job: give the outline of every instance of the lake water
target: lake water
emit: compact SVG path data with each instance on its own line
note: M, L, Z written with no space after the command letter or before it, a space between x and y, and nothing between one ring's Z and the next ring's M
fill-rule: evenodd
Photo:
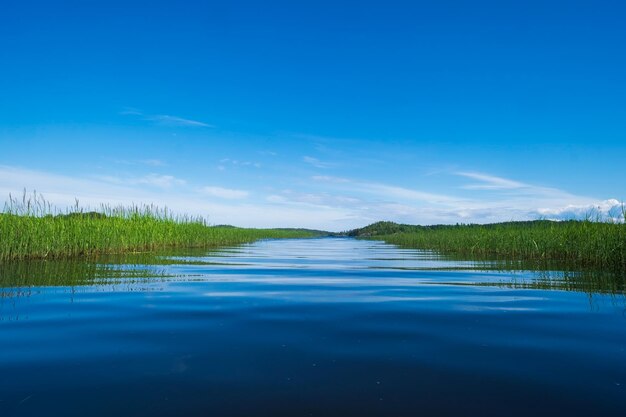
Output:
M622 277L582 277L575 273L502 271L494 264L444 259L428 252L402 249L379 242L339 238L299 240L272 240L211 252L193 251L92 262L47 262L14 264L0 269L0 416L419 416L555 416L626 416L626 307Z

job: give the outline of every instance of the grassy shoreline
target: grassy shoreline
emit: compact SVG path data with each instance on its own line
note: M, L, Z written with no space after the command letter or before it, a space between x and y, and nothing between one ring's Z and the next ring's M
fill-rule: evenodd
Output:
M228 226L210 226L202 217L174 216L165 209L160 209L153 206L118 207L113 208L104 206L98 212L83 212L77 207L71 212L63 214L53 214L49 205L35 198L18 202L12 199L0 215L0 262L7 261L31 259L51 259L81 257L97 255L149 251L163 248L184 247L188 248L199 247L211 248L246 243L267 238L300 238L317 236L320 232L295 229L259 229L239 228Z
M0 262L33 259L51 259L85 257L97 255L153 251L168 248L211 248L246 243L267 238L300 238L331 235L320 231L300 229L255 229L226 226L210 226L203 217L175 216L166 209L150 206L115 207L101 206L100 210L85 212L77 205L65 214L55 211L41 196L34 194L29 198L25 193L21 200L10 199L0 214ZM360 238L380 240L404 247L438 251L443 254L460 256L473 259L545 262L560 262L575 268L588 268L626 273L626 223L588 221L540 221L512 222L482 225L449 225L419 226L382 222L339 234Z
M390 222L379 222L360 229L349 231L346 235L361 238L380 240L403 247L438 251L443 254L458 255L474 259L500 259L534 261L538 263L557 261L575 268L589 268L622 272L626 271L626 224L588 221L529 221L527 222L513 222L483 225L424 226L402 225Z

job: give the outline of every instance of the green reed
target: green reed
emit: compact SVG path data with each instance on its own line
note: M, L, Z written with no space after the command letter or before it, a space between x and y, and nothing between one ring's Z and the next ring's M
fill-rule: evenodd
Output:
M250 242L266 238L290 238L315 236L315 232L303 230L275 229L250 229L225 226L210 226L203 217L173 214L165 208L160 208L153 205L136 205L128 207L102 205L97 211L84 211L78 204L70 210L60 213L38 194L24 195L20 200L10 196L0 215L0 261L27 259L42 259L86 256L109 253L139 252L171 247L216 247Z
M622 223L585 220L560 222L548 221L514 222L484 225L424 226L399 225L387 222L375 224L348 234L380 240L405 247L440 251L444 254L456 254L472 259L502 259L535 261L539 263L559 261L574 268L585 267L604 270L626 271L626 224Z

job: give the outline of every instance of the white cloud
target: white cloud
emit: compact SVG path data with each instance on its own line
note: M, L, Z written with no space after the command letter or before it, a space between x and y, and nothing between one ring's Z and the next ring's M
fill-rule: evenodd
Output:
M331 182L342 183L347 183L351 182L351 180L344 178L329 176L323 176L318 175L310 177L315 181Z
M330 193L315 193L295 192L291 190L284 190L279 194L272 194L266 197L267 202L297 205L303 205L332 208L333 207L340 207L346 209L354 209L359 206L362 202L360 199L348 196L332 194Z
M328 176L314 176L311 178L315 181L326 182L338 184L345 184L349 190L358 190L366 193L375 195L379 198L387 200L392 199L409 200L426 202L436 204L449 204L454 205L464 200L463 199L451 196L411 189L403 187L381 183L353 180L343 178Z
M231 189L214 186L206 186L201 189L202 193L215 197L226 199L243 199L249 196L249 192L244 190Z
M509 196L523 198L533 201L533 199L538 199L554 201L569 201L573 204L583 204L590 203L593 199L574 195L563 190L551 187L540 186L517 181L505 178L482 173L472 172L457 172L456 175L473 179L479 181L479 183L469 184L463 185L461 188L469 190L480 190L490 192L502 192Z
M145 165L152 166L164 166L168 165L164 162L158 159L146 159L144 160L140 160L139 162Z
M369 194L371 198L361 198L361 203L347 205L364 219L363 223L384 219L408 223L426 224L441 223L484 223L543 218L561 219L570 218L583 219L589 211L600 206L603 219L619 219L614 200L609 200L610 204L589 197L574 195L562 190L547 187L535 186L521 182L482 173L462 172L455 175L471 178L480 182L464 188L488 191L469 198L414 189L388 184L325 176L312 176L313 181L327 184L326 187L348 196Z
M224 170L226 169L225 164L229 164L236 167L250 167L261 168L261 164L259 162L249 161L243 161L235 159L228 158L224 158L219 161L221 165L217 165L219 170Z
M626 210L626 206L615 199L607 199L609 200L600 201L593 204L581 205L569 205L557 208L541 208L536 211L536 217L555 220L562 220L583 219L622 222L624 221L624 214Z
M215 126L204 122L179 117L170 115L155 115L153 116L147 116L146 120L154 121L160 124L171 126L179 126L200 127L211 128Z
M266 197L266 201L270 202L271 203L287 203L289 200L283 196L275 194L272 194Z
M480 184L471 184L463 186L462 188L476 190L489 190L512 189L517 189L527 187L529 186L523 183L500 177L474 172L456 172L457 175L480 181Z
M125 165L143 165L155 167L162 167L168 165L164 161L157 159L130 160L116 159L112 161L116 164Z
M139 110L134 108L128 108L120 112L121 115L132 116L136 116L144 120L154 122L158 124L169 126L198 127L213 128L213 125L201 121L189 119L171 115L167 115L161 114L157 115L151 114L146 114Z
M379 195L382 198L396 198L402 200L409 200L420 201L435 204L441 204L454 205L459 204L462 200L456 197L420 191L397 186L366 182L357 182L356 185L367 192Z
M15 167L0 165L0 201L7 198L10 193L14 196L21 195L23 190L40 192L51 203L61 208L73 206L77 197L82 204L96 207L102 203L114 204L151 203L159 200L153 200L151 194L146 190L138 189L116 177L86 178L77 178L46 172Z
M317 168L324 169L332 167L334 164L323 162L316 158L308 156L303 156L303 161Z
M185 185L186 181L182 180L170 175L149 174L147 176L136 179L131 183L144 184L154 186L162 188L169 188L176 185Z
M126 178L111 176L100 176L94 177L104 181L116 184L139 185L143 184L146 185L166 189L176 186L182 186L186 185L186 181L170 175L164 175L152 173L147 175L138 177L124 177Z

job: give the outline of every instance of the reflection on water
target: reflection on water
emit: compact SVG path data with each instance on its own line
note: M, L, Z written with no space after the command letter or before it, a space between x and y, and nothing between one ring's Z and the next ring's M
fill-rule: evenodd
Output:
M118 255L104 255L97 258L77 260L40 260L0 263L0 297L30 295L30 289L41 287L74 287L98 285L103 286L123 283L128 285L154 283L158 279L176 281L183 279L197 280L216 279L217 274L254 268L260 269L263 274L250 274L267 280L267 272L273 269L318 270L328 269L348 271L359 270L359 276L368 276L366 269L375 270L376 280L381 274L388 278L392 276L407 277L406 272L416 272L408 278L413 282L454 285L499 286L514 288L578 291L589 293L603 293L623 296L626 291L626 273L572 269L571 265L559 263L539 263L522 261L457 259L432 252L399 248L377 242L357 242L359 252L326 252L324 258L299 253L273 254L273 247L263 248L259 243L209 252L205 249L174 249L164 252L153 252ZM332 242L334 246L349 239L327 239L313 239L316 245ZM435 281L420 279L426 276L427 271L443 271ZM339 283L334 276L332 282Z
M565 265L543 265L454 259L429 252L403 249L377 242L327 237L307 240L267 241L216 251L186 250L101 257L87 261L35 261L0 265L0 416L85 415L322 415L626 415L626 311L624 275L572 270Z

